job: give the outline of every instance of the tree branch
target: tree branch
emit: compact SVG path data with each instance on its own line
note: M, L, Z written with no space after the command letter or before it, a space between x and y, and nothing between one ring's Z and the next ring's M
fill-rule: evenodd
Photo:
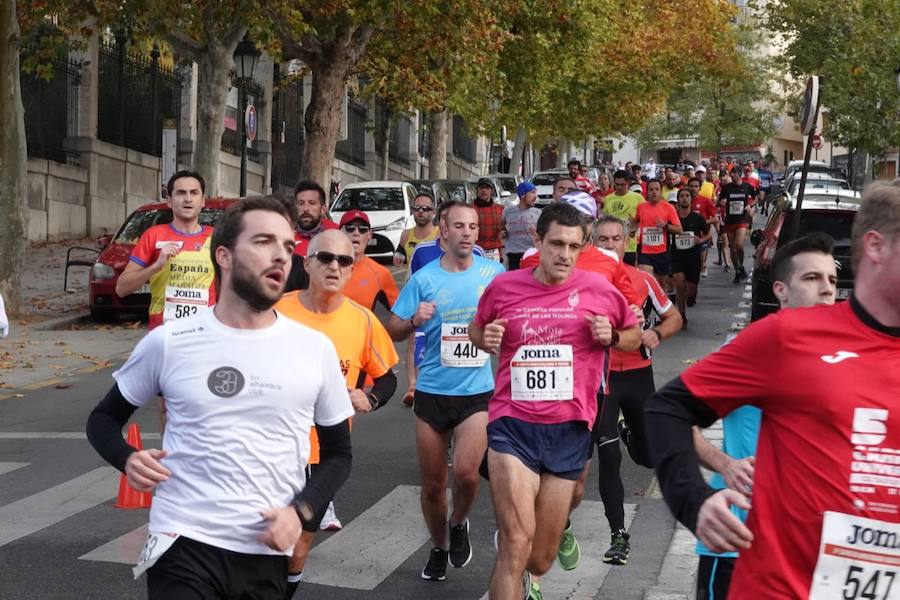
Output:
M163 33L163 37L178 55L192 60L199 63L200 56L205 48L183 31L177 30L168 30Z

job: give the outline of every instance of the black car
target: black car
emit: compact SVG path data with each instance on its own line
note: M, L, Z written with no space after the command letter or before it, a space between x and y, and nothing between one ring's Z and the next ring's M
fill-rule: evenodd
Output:
M853 276L851 258L851 232L853 220L859 207L859 193L839 188L831 188L825 193L807 193L803 201L799 237L816 231L830 235L834 241L833 255L837 264L837 300L843 300L849 297L853 289ZM772 290L772 263L776 250L791 240L796 213L792 199L778 203L770 216L764 229L752 231L751 242L755 247L755 262L752 279L751 322L778 310L779 304Z

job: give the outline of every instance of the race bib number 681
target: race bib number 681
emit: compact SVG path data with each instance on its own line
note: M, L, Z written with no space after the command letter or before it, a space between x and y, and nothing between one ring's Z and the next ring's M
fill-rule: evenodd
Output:
M574 370L573 365L573 353L571 345L526 345L519 348L510 363L511 383L511 399L517 401L560 401L573 399Z

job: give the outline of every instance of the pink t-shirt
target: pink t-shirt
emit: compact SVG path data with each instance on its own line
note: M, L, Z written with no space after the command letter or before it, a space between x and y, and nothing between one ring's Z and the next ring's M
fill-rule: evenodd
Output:
M489 404L489 422L507 416L531 423L548 424L582 421L592 428L597 412L596 395L601 386L605 389L609 362L609 349L593 340L586 315L606 315L616 330L636 326L637 322L624 297L601 275L576 269L565 283L553 287L536 281L530 268L500 274L488 285L480 299L474 323L481 328L499 318L508 319L501 347L494 395Z

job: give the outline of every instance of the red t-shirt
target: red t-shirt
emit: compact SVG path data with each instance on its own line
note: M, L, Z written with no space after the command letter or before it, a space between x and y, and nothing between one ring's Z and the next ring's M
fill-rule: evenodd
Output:
M625 297L629 304L641 305L642 301L640 294L634 286L627 270L627 266L592 245L588 245L582 250L576 262L576 268L597 273L606 277L621 294ZM526 253L521 260L519 269L532 269L538 266L540 259L540 253L535 251L530 254Z
M783 310L750 325L730 343L690 367L680 377L690 392L722 416L747 403L763 410L756 460L751 511L747 523L754 535L751 549L741 552L730 587L730 600L778 598L839 598L853 572L839 553L848 551L869 552L874 560L887 556L882 565L862 562L860 590L872 580L875 567L896 571L898 534L889 533L890 544L853 543L854 537L872 542L872 532L897 530L900 513L900 339L864 323L849 300L835 305ZM810 594L813 575L822 559L842 565L827 573L833 585L830 593ZM881 523L864 522L869 529L856 529L851 525L831 529L823 541L825 511L842 513L852 520L871 519ZM870 596L855 594L854 598L883 598L888 584L886 575Z
M313 230L309 232L304 231L299 229L295 231L295 239L296 243L294 253L305 258L307 254L307 250L310 240L317 234L322 231L327 230L338 229L339 225L332 221L323 217L320 222L320 225Z
M718 215L718 211L712 200L703 196L698 196L693 199L692 210L700 214L707 222Z
M495 250L503 247L503 243L500 237L500 231L504 228L503 215L503 206L493 202L485 206L474 205L479 218L479 236L476 243L486 250Z
M667 202L660 201L655 204L648 202L639 204L637 208L636 217L638 224L642 254L661 254L667 252L668 233L664 227L657 226L657 220L663 220L668 224L680 226L680 221L675 208Z
M628 265L624 265L633 286L640 297L640 301L633 303L642 308L645 317L644 322L644 329L649 329L652 324L649 316L655 311L659 316L673 307L672 303L655 278L651 273ZM619 372L637 369L651 365L651 351L642 345L636 350L629 352L611 349L610 370Z

